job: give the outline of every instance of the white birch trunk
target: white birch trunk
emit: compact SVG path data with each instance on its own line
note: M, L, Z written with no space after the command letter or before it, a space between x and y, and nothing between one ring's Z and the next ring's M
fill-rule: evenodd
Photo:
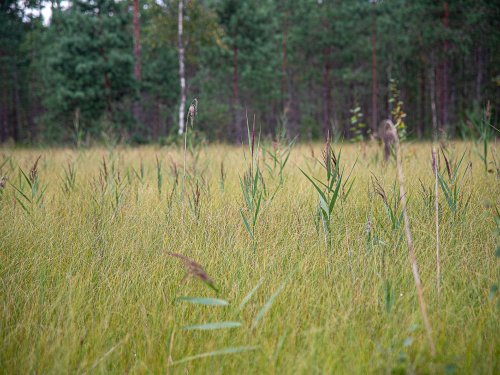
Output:
M179 0L178 13L178 39L179 61L179 68L180 86L181 100L179 108L179 135L183 134L185 130L185 116L186 94L186 88L185 69L184 56L183 33L183 10L184 12L183 0Z

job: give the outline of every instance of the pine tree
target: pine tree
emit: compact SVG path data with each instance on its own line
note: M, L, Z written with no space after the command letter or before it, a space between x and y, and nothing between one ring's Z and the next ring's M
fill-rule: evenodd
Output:
M132 52L132 38L127 29L129 22L129 15L124 3L118 3L112 0L101 0L93 1L75 0L67 10L56 10L53 16L52 25L47 33L44 54L47 70L45 104L49 112L46 119L49 129L60 134L60 127L71 128L76 120L81 129L85 129L98 134L104 124L113 128L107 130L119 133L123 131L122 125L128 120L124 115L130 111L123 111L123 100L132 94L134 86L132 71L134 63Z

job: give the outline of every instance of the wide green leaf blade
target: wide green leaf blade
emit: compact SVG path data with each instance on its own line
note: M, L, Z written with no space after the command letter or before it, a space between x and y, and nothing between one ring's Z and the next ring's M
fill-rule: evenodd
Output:
M222 322L208 323L195 325L187 326L182 327L181 329L188 331L193 330L209 330L226 329L239 327L243 324L239 322L227 321L226 322Z
M225 306L229 305L229 302L225 300L213 298L199 297L177 297L176 300L190 303L195 304L207 305L218 306Z
M258 198L257 203L256 209L254 215L253 224L253 228L255 228L256 223L258 216L258 215L260 208L262 197L262 193L261 193Z
M29 202L31 203L31 199L26 196L23 192L23 191L18 188L14 185L8 181L11 186L20 194Z
M331 198L329 209L329 214L331 215L332 212L336 202L341 184L341 179L338 179L337 181L336 188Z
M20 171L28 184L28 187L29 185L31 189L32 185L31 181L22 169L20 167Z
M330 217L330 213L328 205L326 201L320 196L320 207L325 214L328 219Z
M243 220L245 226L248 232L253 239L253 231L252 231L246 218L244 215L242 210L240 208L240 213Z
M325 201L327 200L323 192L309 176L301 169L300 170L304 175L313 185L320 195Z
M27 207L22 203L20 199L16 196L15 198L17 201L21 206L25 212L29 213L29 211Z
M451 180L451 184L454 184L456 180L458 173L460 167L465 156L465 151L462 156L456 166Z

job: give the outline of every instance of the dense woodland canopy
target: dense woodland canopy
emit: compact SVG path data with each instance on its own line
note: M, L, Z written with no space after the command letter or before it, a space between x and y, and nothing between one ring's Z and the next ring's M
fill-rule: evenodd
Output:
M178 0L74 0L68 1L0 0L0 142L38 143L106 141L119 141L132 143L167 142L175 138L179 129L179 107L181 100L179 51L184 50L187 110L192 99L199 98L195 128L209 140L241 141L245 134L245 114L255 115L264 135L273 135L283 126L290 136L299 136L300 140L318 139L328 132L351 139L363 139L375 134L379 123L396 111L404 113L407 137L430 137L434 123L449 136L468 137L472 131L467 120L477 117L489 100L493 109L493 123L497 123L500 100L500 2L484 0L378 0L189 0L179 4ZM44 6L52 8L52 18L44 21L41 10ZM183 29L179 35L179 11Z

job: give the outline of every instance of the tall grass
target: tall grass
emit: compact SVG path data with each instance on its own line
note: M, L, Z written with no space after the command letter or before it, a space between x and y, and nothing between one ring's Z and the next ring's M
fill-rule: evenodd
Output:
M453 167L466 152L458 174L459 178L471 161L462 190L469 206L454 219L444 193L439 195L440 297L437 301L435 223L428 201L420 198L421 186L433 186L435 179L428 164L430 144L401 144L407 216L436 352L432 358L406 249L400 239L404 224L394 231L383 201L373 190L372 176L376 176L390 204L397 171L394 163L381 164L382 150L375 144L367 144L367 158L353 169L347 184L343 185L359 155L357 145L334 145L337 164L332 163L330 181L324 162L313 161L311 155L321 155L324 145L295 145L287 160L282 186L258 217L255 232L259 251L249 251L254 244L242 221L240 209L248 216L239 177L249 169L250 159L244 160L242 147L215 145L202 148L195 174L191 153L186 162L186 216L182 213L183 148L156 147L72 150L68 149L35 150L2 148L0 154L0 244L0 373L12 374L109 373L250 373L254 374L365 373L499 373L498 356L498 231L499 183L494 173L484 173L482 160L474 151L474 144L450 142L447 156L453 177ZM37 196L43 191L42 204L29 205L29 215L18 202L25 202L16 187L31 198L29 184L19 171L20 167L28 179L37 156ZM61 189L68 163L74 160L74 187L66 194ZM263 168L267 186L272 193L280 183L278 162L274 181ZM195 275L202 271L189 261L194 259L218 291L205 286ZM323 221L330 220L331 253L326 251ZM201 209L189 215L189 198L195 208L197 182ZM160 200L156 156L163 161ZM450 181L443 157L439 172L446 182ZM321 209L319 236L312 214ZM342 180L331 213L329 208L341 174ZM198 302L220 300L221 306L193 303L195 297ZM498 144L489 142L489 156L498 151ZM399 201L396 216L402 215L401 196L394 195Z

